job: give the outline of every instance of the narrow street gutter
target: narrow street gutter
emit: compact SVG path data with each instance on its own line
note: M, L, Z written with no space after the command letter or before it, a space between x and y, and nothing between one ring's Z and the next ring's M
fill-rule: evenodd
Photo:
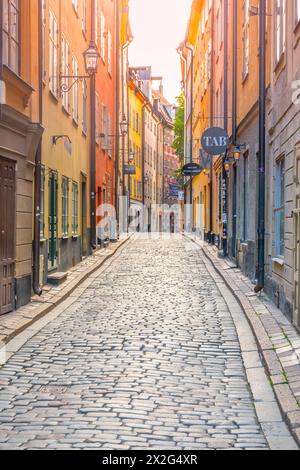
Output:
M89 267L58 293L55 297L53 302L47 302L34 308L30 314L25 314L22 321L18 322L17 326L6 332L0 332L0 346L4 346L17 336L36 322L41 319L59 305L71 296L75 289L81 285L85 280L101 267L105 263L114 256L124 245L130 241L131 237L129 237L109 246L114 250L110 252L106 256L102 258L96 263ZM5 319L9 319L10 314L6 314ZM18 313L18 311L12 313Z
M224 282L235 298L242 309L254 335L261 358L269 378L282 415L291 433L300 447L300 396L296 397L294 394L288 379L288 367L293 367L300 382L300 362L286 367L281 363L284 362L278 353L270 335L266 330L263 320L263 311L268 316L267 320L272 323L272 327L281 332L283 337L286 337L283 327L270 312L270 306L265 304L259 297L252 292L253 298L258 305L257 309L251 304L251 300L238 286L242 273L233 272L226 260L220 259L214 249L206 244L192 237L185 234L186 238L198 245L206 258L211 264L216 272L220 275ZM294 348L290 342L290 356L296 357ZM278 311L274 305L274 310ZM251 291L249 287L249 296ZM288 338L285 339L289 342Z

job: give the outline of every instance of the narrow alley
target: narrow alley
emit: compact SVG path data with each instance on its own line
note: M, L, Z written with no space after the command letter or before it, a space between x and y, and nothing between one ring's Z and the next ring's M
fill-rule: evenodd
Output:
M0 370L0 449L177 449L298 449L282 419L270 385L264 373L251 331L240 307L218 275L195 244L182 237L147 240L136 236L116 255L79 287L72 296L73 303L63 304L51 313L52 319L17 351Z

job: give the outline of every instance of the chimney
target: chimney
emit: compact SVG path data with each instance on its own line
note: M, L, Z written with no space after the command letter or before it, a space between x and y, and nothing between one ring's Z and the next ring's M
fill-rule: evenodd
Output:
M160 94L163 96L164 89L163 88L163 83L161 80L160 84L159 89Z

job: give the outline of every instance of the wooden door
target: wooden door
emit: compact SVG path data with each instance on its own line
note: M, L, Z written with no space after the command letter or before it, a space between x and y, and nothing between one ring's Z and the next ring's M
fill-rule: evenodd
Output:
M58 215L57 211L58 203L58 190L57 173L51 172L49 176L49 237L48 260L48 270L50 271L56 269L57 267L58 249L57 251L58 237Z
M0 157L0 315L10 312L14 309L14 284L15 262L15 192L16 188L15 163L9 160L4 159Z

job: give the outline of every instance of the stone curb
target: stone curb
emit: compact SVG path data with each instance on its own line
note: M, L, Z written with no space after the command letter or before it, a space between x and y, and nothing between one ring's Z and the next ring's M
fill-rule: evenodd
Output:
M1 343L5 345L25 330L31 326L36 322L42 318L59 305L69 297L79 285L83 283L88 277L98 270L101 266L115 255L126 243L130 241L130 237L118 243L113 250L113 251L93 265L88 268L69 284L66 288L59 292L55 298L54 302L46 303L37 307L31 312L27 318L24 318L24 322L17 328L11 332L7 334L1 335Z
M238 281L234 284L226 275L226 271L222 266L222 260L216 256L208 252L203 245L193 238L184 235L190 240L199 246L206 258L208 259L234 296L244 312L255 337L262 360L270 379L274 393L284 420L289 428L289 429L300 448L300 409L297 401L288 383L284 383L285 379L285 372L275 351L267 333L255 310L246 297L244 298L243 292L238 288ZM265 304L257 298L262 306Z

